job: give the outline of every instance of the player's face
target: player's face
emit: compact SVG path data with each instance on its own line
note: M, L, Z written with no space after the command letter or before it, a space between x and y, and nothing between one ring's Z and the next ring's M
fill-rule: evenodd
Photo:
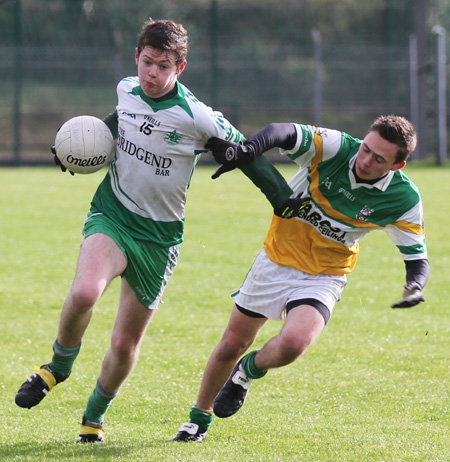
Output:
M396 158L398 146L386 140L380 136L378 132L374 131L370 131L364 139L359 149L355 165L356 173L358 177L364 180L374 180L382 177L387 174L390 170L396 170L404 166L406 162L397 163Z
M145 95L151 98L158 98L163 96L173 89L178 77L183 71L186 65L186 60L179 66L176 65L174 53L166 52L155 49L151 47L147 46L139 54L136 48L135 57L138 70L138 75L141 87Z

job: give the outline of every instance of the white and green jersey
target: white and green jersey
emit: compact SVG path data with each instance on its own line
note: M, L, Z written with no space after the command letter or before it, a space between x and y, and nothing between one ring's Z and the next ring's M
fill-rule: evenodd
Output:
M326 274L343 275L351 272L354 268L359 250L359 242L370 231L380 229L385 230L406 260L427 259L423 219L422 202L416 186L399 170L390 172L375 184L358 183L352 170L361 141L339 131L295 124L297 135L297 144L291 151L281 151L301 167L289 182L295 196L301 194L312 199L298 218L287 220L275 216L265 240L265 249L270 259L280 265L293 267L310 274Z
M121 81L117 87L118 102L116 110L118 118L118 132L116 154L106 177L97 190L92 203L91 213L103 213L125 228L134 238L152 241L165 246L175 245L182 241L185 213L186 194L195 165L201 153L207 151L204 146L208 139L214 136L236 142L244 140L242 134L229 123L220 112L214 111L202 103L184 86L178 82L176 95L169 99L152 100L143 93L137 77L129 77Z

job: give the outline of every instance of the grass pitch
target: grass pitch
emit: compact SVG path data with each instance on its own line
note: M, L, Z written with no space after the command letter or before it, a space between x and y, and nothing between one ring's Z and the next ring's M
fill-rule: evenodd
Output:
M107 442L103 445L76 445L75 441L86 401L94 386L104 354L108 346L117 304L119 285L114 281L96 308L70 380L55 388L39 406L27 411L14 405L15 392L35 366L50 361L61 306L74 274L82 226L93 192L105 173L71 177L55 168L0 169L0 209L2 213L0 239L0 313L0 461L238 461L353 461L357 462L450 461L450 425L448 339L450 334L448 269L450 253L450 221L446 203L450 195L450 169L412 164L405 171L419 187L424 201L428 247L432 273L425 291L426 302L413 309L393 310L388 306L401 297L405 267L396 249L383 232L374 232L363 240L359 261L333 317L317 343L295 364L269 373L263 380L254 383L244 408L230 419L216 419L203 444L173 444L169 442L195 402L204 365L224 330L232 305L228 292L239 286L262 244L272 215L269 204L240 172L231 172L212 182L212 167L199 167L193 179L187 205L186 231L179 264L166 290L164 302L150 326L142 348L140 363L106 415ZM256 342L256 349L279 331L282 323L269 322ZM294 167L279 167L288 178L294 173Z

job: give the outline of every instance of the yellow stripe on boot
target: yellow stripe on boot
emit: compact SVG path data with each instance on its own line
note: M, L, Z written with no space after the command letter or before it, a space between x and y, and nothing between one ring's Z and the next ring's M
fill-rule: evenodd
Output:
M56 384L56 379L54 375L49 371L45 369L35 366L35 370L37 370L36 374L40 376L45 382L48 386L50 392L52 389Z
M105 434L103 430L103 423L97 423L89 421L83 417L82 427L79 435L77 439L77 443L105 443Z

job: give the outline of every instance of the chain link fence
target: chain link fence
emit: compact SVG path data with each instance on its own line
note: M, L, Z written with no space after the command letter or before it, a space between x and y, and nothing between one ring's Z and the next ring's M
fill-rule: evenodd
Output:
M411 66L408 36L394 45L322 43L318 34L307 43L296 43L292 40L259 43L255 41L218 40L214 32L214 18L209 17L202 23L198 24L192 37L187 67L180 79L199 99L219 110L247 136L271 122L292 121L322 125L346 131L355 136L363 137L372 120L380 114L394 113L411 118ZM32 44L19 42L0 45L0 128L2 135L0 142L0 165L33 165L51 163L49 150L59 126L72 116L87 114L102 117L115 110L116 99L115 86L121 78L136 74L133 43L107 46L92 39L90 44ZM427 155L432 157L437 150L436 142L434 105L430 104L427 120L429 141ZM429 73L429 101L434 99L434 66L431 58L429 69L421 70Z

